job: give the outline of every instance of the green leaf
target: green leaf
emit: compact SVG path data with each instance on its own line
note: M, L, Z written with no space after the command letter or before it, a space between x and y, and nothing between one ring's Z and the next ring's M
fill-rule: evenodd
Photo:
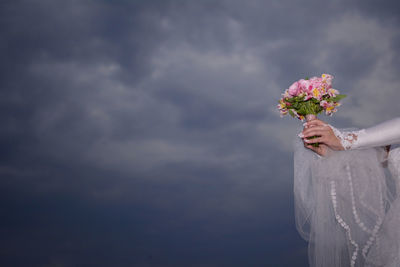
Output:
M347 95L341 94L337 95L336 97L330 98L326 101L330 102L338 102L342 99L346 97L347 97Z
M303 105L302 104L298 110L296 110L298 114L302 115L306 115L307 113L306 107Z

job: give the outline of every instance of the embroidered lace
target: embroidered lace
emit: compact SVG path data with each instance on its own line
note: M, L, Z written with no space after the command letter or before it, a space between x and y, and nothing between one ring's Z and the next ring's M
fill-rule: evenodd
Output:
M341 143L345 150L370 148L375 147L388 145L400 143L400 118L397 118L390 120L369 128L353 131L340 131L334 127L330 125L336 136L340 139Z

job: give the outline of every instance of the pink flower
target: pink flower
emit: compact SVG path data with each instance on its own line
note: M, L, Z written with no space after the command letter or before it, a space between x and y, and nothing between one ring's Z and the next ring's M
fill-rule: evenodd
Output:
M331 88L332 84L332 82L333 76L328 74L322 74L321 77L323 82L326 83L327 87L327 89Z
M289 88L288 91L291 96L298 96L300 94L301 90L298 82L294 82Z
M284 93L283 95L282 93L283 98L290 98L293 97L289 94L289 90L287 88Z
M322 74L321 77L313 77L309 79L301 79L293 83L289 88L284 91L277 107L280 112L281 116L289 114L303 121L305 116L298 113L301 109L302 114L317 111L324 111L327 115L331 115L337 111L337 107L341 104L334 102L335 98L340 99L346 96L339 95L339 91L332 88L332 82L333 76L328 74Z
M281 117L287 114L288 112L287 106L285 101L283 100L285 99L280 99L279 104L277 106L278 110L279 109Z
M337 93L338 95L339 93L337 90L330 88L328 91L329 96L332 97L336 97Z
M328 106L328 102L326 100L322 100L320 103L320 106L324 108L324 109Z
M321 92L321 89L317 87L314 87L312 90L312 97L318 100L321 100L323 95L323 92Z
M332 84L326 84L325 87L326 90L328 90L332 88Z
M300 79L298 82L300 86L302 92L309 93L311 93L312 89L312 85L310 81L311 80L308 80Z
M324 100L323 99L320 103L320 106L324 108L326 115L330 116L337 111L336 107L340 106L340 103L334 102L328 102Z
M308 93L307 95L306 93L304 100L306 101L312 98L313 98L313 97L312 93Z
M323 80L329 82L327 81L331 82L333 78L333 76L329 74L322 74L321 77Z

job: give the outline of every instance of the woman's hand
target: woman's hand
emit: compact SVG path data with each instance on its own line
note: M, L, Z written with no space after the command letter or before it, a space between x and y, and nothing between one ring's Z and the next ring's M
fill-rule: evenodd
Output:
M332 128L322 121L318 120L319 119L315 119L305 123L305 127L303 131L300 136L303 140L305 147L310 149L322 156L326 155L328 148L335 150L344 150L344 149L340 141L333 132ZM319 143L319 146L317 147L312 146L313 143ZM315 138L307 139L314 136L318 136Z
M330 150L329 147L322 143L319 143L318 147L317 145L316 147L307 143L303 140L304 146L309 149L312 150L321 156L326 156Z

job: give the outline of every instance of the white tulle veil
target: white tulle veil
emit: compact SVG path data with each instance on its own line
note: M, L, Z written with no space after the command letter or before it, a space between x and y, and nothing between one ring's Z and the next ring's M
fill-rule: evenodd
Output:
M309 242L308 254L310 266L333 266L337 267L346 266L384 266L396 253L395 245L387 241L387 235L392 233L385 233L386 217L395 197L392 190L388 190L388 179L392 179L384 167L385 150L381 149L369 149L332 152L328 157L320 157L304 147L300 139L295 142L294 167L294 188L296 228L302 237Z

